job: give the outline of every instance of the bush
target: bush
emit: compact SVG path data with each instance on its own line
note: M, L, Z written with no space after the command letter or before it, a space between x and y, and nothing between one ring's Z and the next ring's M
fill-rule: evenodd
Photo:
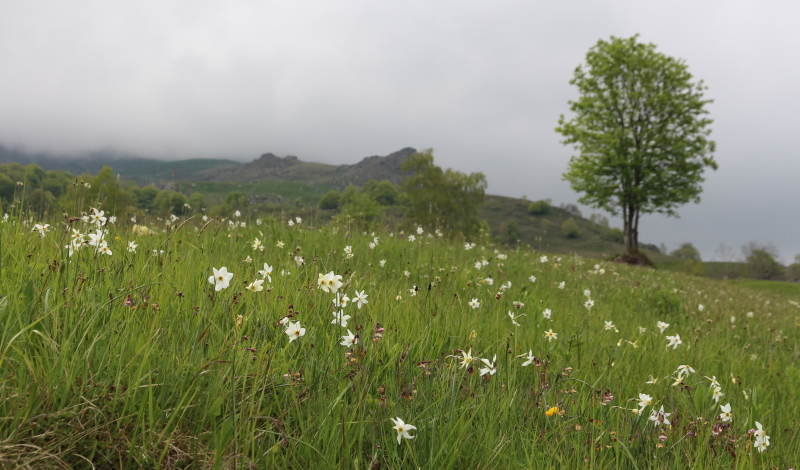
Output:
M339 208L341 196L338 191L332 190L325 194L322 198L319 203L319 208L322 210L335 210Z
M511 220L506 223L505 228L505 232L508 238L508 242L512 244L516 243L519 238L519 234L518 225L515 220Z
M783 278L785 274L784 268L776 261L772 255L765 250L761 249L754 249L747 259L748 270L751 276L756 279L762 279L766 280Z
M535 201L530 204L528 208L528 212L533 215L546 215L550 214L552 209L550 205L547 201L543 200L538 200L540 201Z
M574 218L570 218L562 224L562 231L563 235L567 237L572 239L580 237L580 232L577 223Z
M670 253L670 255L679 259L689 260L696 261L702 261L698 250L694 247L692 243L687 242L682 244L679 248Z
M602 237L603 239L617 243L624 243L624 235L623 231L619 228L615 227L608 230L603 233Z

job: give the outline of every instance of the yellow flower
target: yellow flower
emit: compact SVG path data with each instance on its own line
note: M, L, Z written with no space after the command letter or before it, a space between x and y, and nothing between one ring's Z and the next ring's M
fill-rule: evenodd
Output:
M559 408L554 406L546 411L545 414L550 417L554 416L555 415L559 412Z

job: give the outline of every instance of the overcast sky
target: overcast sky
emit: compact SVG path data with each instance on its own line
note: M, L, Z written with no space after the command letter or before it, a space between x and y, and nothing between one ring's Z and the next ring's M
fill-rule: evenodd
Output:
M573 150L560 144L553 127L577 92L568 82L589 48L599 40L640 34L640 41L656 43L658 51L685 60L693 76L706 82L719 171L707 173L701 204L683 206L680 219L647 216L641 221L640 240L674 247L691 240L708 260L722 241L737 251L745 241L774 242L784 263L800 252L800 163L797 150L800 102L800 3L787 1L604 1L600 2L466 1L232 1L40 2L0 2L0 143L60 153L107 149L157 158L220 157L249 161L266 152L333 164L354 163L366 156L387 154L404 147L433 148L438 165L488 175L488 193L533 199L552 198L554 203L575 202L579 196L561 178Z

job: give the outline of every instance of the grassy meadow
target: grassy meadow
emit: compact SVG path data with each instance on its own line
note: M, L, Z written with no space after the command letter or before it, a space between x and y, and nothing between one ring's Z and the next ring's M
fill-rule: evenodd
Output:
M795 468L800 460L798 336L800 312L797 294L754 290L736 284L570 256L492 246L487 240L452 241L427 231L373 232L349 220L322 225L314 220L187 219L103 220L99 214L49 220L46 228L13 213L0 224L0 468L346 468L351 469L734 468Z

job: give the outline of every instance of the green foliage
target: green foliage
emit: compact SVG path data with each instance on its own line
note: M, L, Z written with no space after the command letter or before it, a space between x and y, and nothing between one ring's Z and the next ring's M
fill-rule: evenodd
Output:
M686 260L701 261L701 256L698 250L694 247L692 243L687 242L682 244L679 248L671 252L670 255L676 258Z
M63 171L46 171L44 177L42 187L42 189L51 193L56 198L66 194L68 186L72 183L73 177L70 173Z
M192 210L200 211L206 207L205 197L202 193L198 192L193 192L188 201L188 204L191 206Z
M408 221L423 226L429 231L440 228L469 236L476 235L479 225L477 213L485 198L486 180L482 173L466 174L449 169L445 171L435 165L432 150L412 154L402 165L402 171L409 174L400 184L409 200L410 206L406 214Z
M561 227L563 235L568 238L578 238L580 235L580 231L578 226L574 218L570 217L568 220L563 223Z
M604 239L618 243L624 243L624 234L622 230L618 227L614 227L604 232L603 237Z
M187 202L186 196L180 193L170 190L164 190L159 192L152 204L157 212L178 215L182 215L186 210L185 205Z
M319 203L319 208L322 210L334 210L338 209L340 203L341 195L338 191L332 190L323 196Z
M362 188L362 191L374 199L382 206L392 206L398 204L399 200L399 192L394 184L387 180L380 181L372 180L368 180Z
M37 188L31 192L26 201L26 205L32 208L39 220L40 220L54 213L56 208L56 200L53 194L40 188Z
M344 216L348 216L360 223L363 226L370 226L379 221L382 213L382 207L377 201L367 194L357 192L346 199L348 203L341 205L341 211Z
M248 206L248 202L241 192L236 191L228 194L225 199L225 203L230 209L235 210L241 210Z
M10 177L3 173L0 173L0 197L2 200L3 204L10 204L13 200L16 188L16 182L11 179Z
M796 262L787 267L786 272L787 280L791 281L796 282L800 281L800 262Z
M147 186L142 188L136 187L132 188L133 203L138 209L145 210L155 210L155 200L161 190L153 186Z
M515 244L519 238L519 228L516 220L511 219L505 225L505 233L508 243Z
M538 200L540 201L535 201L530 203L528 207L528 212L533 215L549 215L552 211L551 205L547 201L543 200Z
M767 280L776 279L781 279L786 274L784 269L767 250L761 249L754 249L746 260L750 276L755 279Z
M343 190L340 196L339 203L340 207L351 204L358 196L360 193L358 188L354 185L350 184Z
M577 67L570 83L578 88L579 100L569 102L574 117L569 121L562 115L556 130L564 136L563 144L573 144L580 154L572 157L564 177L574 190L584 194L579 201L584 204L604 209L614 215L622 213L627 250L630 255L638 254L638 226L640 215L656 212L676 217L676 207L689 202L699 202L704 168L718 168L712 157L714 142L709 140L711 120L705 117L707 100L703 99L703 82L694 83L685 63L655 51L655 45L638 43L635 36L628 39L611 37L610 41L601 40L586 54L586 64Z

